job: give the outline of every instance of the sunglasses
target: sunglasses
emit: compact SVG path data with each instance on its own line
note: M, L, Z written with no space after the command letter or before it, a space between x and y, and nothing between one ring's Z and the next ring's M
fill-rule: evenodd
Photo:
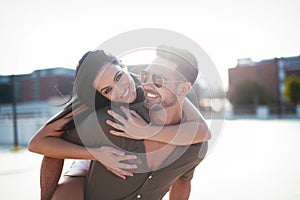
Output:
M156 74L152 74L152 82L157 88L161 88L165 83L170 82L186 82L184 81L165 81L163 77L163 76ZM140 72L141 78L142 83L146 83L148 80L150 76L150 73L147 71L143 70Z

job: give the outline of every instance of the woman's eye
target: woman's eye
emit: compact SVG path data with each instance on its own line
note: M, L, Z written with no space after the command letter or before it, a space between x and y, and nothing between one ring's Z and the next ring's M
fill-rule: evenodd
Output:
M111 92L112 90L112 88L107 88L104 90L104 94L107 94Z
M121 78L123 74L118 74L116 78L116 81L119 81Z

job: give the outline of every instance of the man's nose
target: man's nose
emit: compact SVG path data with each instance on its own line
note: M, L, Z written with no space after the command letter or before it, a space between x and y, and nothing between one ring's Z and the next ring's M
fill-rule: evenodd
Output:
M148 81L143 83L142 84L143 88L146 89L154 89L155 88L155 84L154 86L153 82Z

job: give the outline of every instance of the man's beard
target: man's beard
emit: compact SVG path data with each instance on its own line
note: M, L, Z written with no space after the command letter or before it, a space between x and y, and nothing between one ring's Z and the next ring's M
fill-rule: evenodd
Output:
M162 107L164 108L168 108L176 104L178 100L176 96L173 94L172 95L170 98L166 99L165 100L161 102Z
M156 103L152 105L146 105L148 104L146 100L145 103L145 104L148 109L152 111L160 111L168 108L176 104L178 100L176 96L177 95L172 94L172 96L167 99L164 100L158 103Z

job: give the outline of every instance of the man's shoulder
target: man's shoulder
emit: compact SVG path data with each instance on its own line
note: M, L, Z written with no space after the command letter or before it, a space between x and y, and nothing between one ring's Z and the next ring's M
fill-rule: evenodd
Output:
M151 120L150 118L148 109L144 106L144 102L138 102L140 103L136 103L132 105L129 107L130 109L135 111L143 118L144 118L145 121L150 122Z
M93 111L90 111L83 119L79 119L77 123L80 124L88 124L97 123L97 125L99 121L105 121L110 118L110 116L107 111L111 109L111 106L107 106Z

